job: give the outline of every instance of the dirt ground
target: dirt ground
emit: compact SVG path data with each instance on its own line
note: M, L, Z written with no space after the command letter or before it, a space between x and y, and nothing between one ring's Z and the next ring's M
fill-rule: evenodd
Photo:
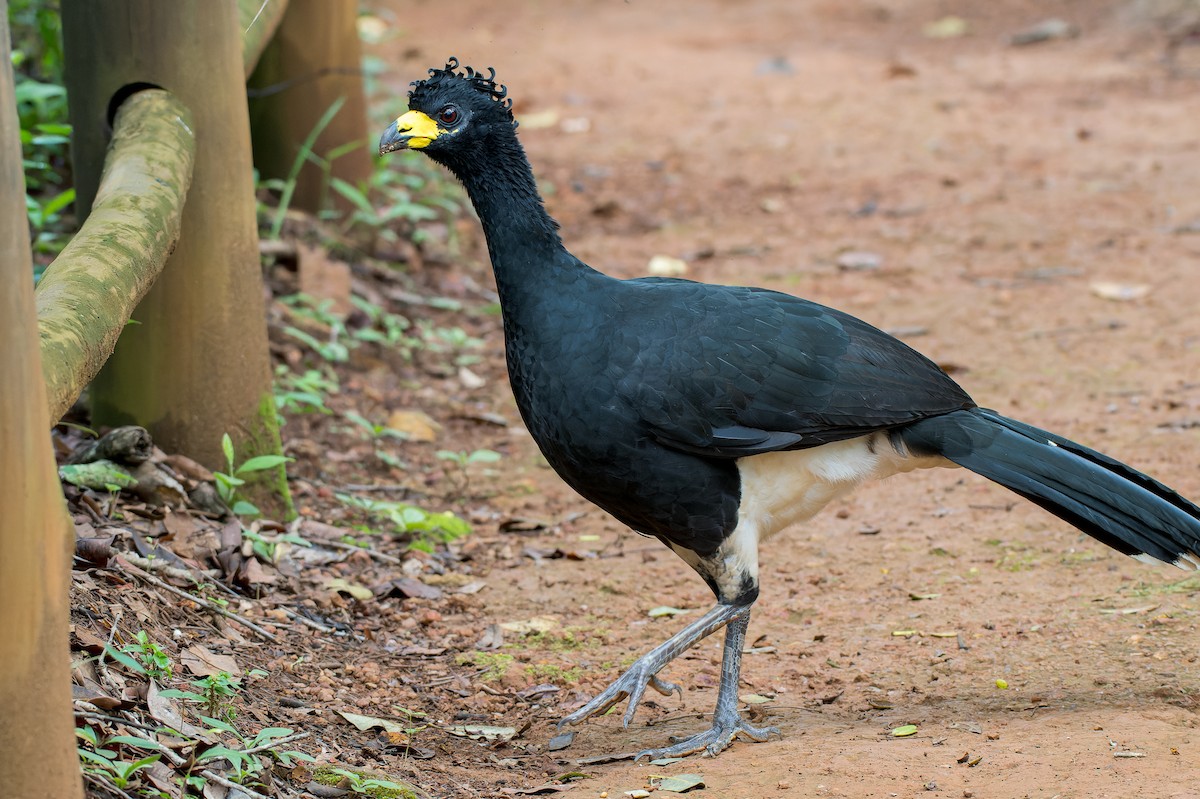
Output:
M452 54L475 67L495 66L524 122L519 131L570 249L595 267L626 278L645 274L654 255L683 259L690 279L774 287L848 311L900 336L947 368L981 404L1096 447L1200 498L1200 148L1200 78L1168 69L1162 29L1126 13L1129 3L905 0L583 2L374 2L393 34L371 50L390 65L399 111L405 84ZM771 700L751 709L782 730L782 738L664 766L585 759L649 747L702 728L716 696L720 636L702 642L663 674L686 687L682 699L650 696L627 731L616 715L584 723L570 748L548 753L554 721L602 688L625 664L678 629L689 616L650 618L658 605L702 613L713 601L705 585L658 542L638 537L573 494L541 462L506 389L498 323L484 324L486 361L471 368L484 383L450 402L415 393L445 429L436 443L408 445L407 458L430 461L433 449L496 448L505 459L463 510L477 531L451 547L454 559L415 560L410 576L460 570L484 589L355 609L358 641L311 634L309 665L278 669L296 650L278 647L253 716L313 732L311 751L408 779L438 798L522 795L568 771L588 776L541 791L571 797L622 797L666 774L702 774L696 797L980 797L1197 799L1200 785L1200 581L1184 572L1125 559L983 479L954 469L906 475L864 489L769 543L742 676L742 694ZM425 731L412 738L432 759L370 748L332 709L395 717L398 707L521 730L512 742L486 745ZM425 279L449 287L490 281L478 232L464 224L464 253L454 266L428 266ZM320 518L319 454L292 443L302 508ZM1080 35L1014 48L1008 37L1052 15L1071 22ZM497 625L540 618L554 626L530 637L508 629L499 650L479 646ZM390 567L359 557L342 565L384 578ZM281 694L303 699L307 707L278 710ZM917 734L899 739L889 732L911 723Z
M1200 229L1197 80L1165 68L1163 34L1117 2L779 2L396 3L390 7L402 36L381 48L406 80L451 54L476 67L494 66L527 120L521 135L571 250L596 267L623 277L642 275L655 254L682 258L696 280L768 286L849 311L898 334L945 366L982 404L1101 448L1162 478L1186 495L1199 496ZM772 541L749 639L764 651L745 657L743 692L775 698L763 707L784 738L662 768L626 762L591 767L570 796L619 796L660 773L701 772L708 787L694 795L743 799L780 796L1200 797L1200 584L1182 572L1132 563L974 475L947 470L900 477L862 490L805 526ZM583 673L562 702L564 708L602 687L626 661L669 635L681 622L646 618L654 605L704 610L711 595L672 555L634 537L562 488L515 431L510 478L537 486L513 511L564 520L537 547L626 551L625 557L519 562L483 595L483 611L500 622L551 614L565 629L604 630L601 642L587 649L530 655ZM668 735L699 730L714 700L720 643L715 636L672 665L669 676L688 687L683 700L657 698L626 732L613 717L586 723L562 760L664 744ZM1079 26L1079 37L1014 48L1008 38L1053 14ZM964 36L937 39L924 29L952 12L968 22ZM523 738L535 747L554 732L540 721ZM848 252L877 255L879 268L863 270ZM902 724L918 725L912 738L889 737ZM502 392L497 408L517 418Z

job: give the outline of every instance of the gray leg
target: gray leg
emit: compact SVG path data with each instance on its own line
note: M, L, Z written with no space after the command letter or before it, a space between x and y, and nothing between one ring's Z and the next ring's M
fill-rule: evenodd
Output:
M639 752L637 758L679 757L692 754L703 750L708 756L715 756L728 747L736 737L741 736L757 742L765 741L771 735L782 735L777 727L754 727L742 719L738 710L738 690L741 660L750 613L747 605L745 613L730 620L727 625L718 695L711 729L683 739L672 739L676 742L671 746Z
M629 726L647 685L665 695L675 692L683 693L679 687L659 679L656 675L659 670L692 645L727 624L719 689L712 728L662 749L649 750L639 753L638 757L667 757L680 756L704 750L712 756L725 749L738 734L756 741L763 741L772 734L780 734L777 728L757 728L743 722L737 708L740 664L751 607L718 604L703 616L633 663L630 668L602 692L585 705L559 722L559 726L578 723L590 717L602 714L624 698L629 696L629 704L624 716L624 725Z
M628 727L648 685L664 695L683 692L678 686L661 680L656 676L658 671L692 645L733 620L743 616L748 619L750 605L738 606L718 604L703 616L634 662L630 668L598 695L582 707L558 722L559 727L568 724L577 724L590 717L601 715L623 699L629 697L628 707L624 715L624 725ZM725 671L723 667L722 691ZM734 682L737 677L735 665Z

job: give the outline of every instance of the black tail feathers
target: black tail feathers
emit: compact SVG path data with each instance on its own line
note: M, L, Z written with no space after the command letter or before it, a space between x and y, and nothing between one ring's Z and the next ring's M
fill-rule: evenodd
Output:
M1194 570L1200 569L1200 508L1164 485L1122 463L1069 440L978 407L933 417L894 430L892 435L915 454L938 454L1023 496L1119 552L1141 559L1151 558Z

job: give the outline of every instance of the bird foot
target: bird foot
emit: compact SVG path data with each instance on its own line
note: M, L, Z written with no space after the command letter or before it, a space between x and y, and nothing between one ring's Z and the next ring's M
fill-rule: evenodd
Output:
M755 742L764 742L772 735L783 737L778 727L756 727L744 721L739 716L728 722L715 722L710 729L683 739L672 737L673 744L669 746L641 751L635 756L635 761L640 760L644 757L650 759L683 757L703 751L705 756L716 756L730 746L735 738L742 737Z
M666 697L676 692L682 699L682 690L680 686L660 679L654 674L666 663L647 655L634 662L632 666L602 692L582 707L559 721L558 728L568 724L577 724L590 717L602 715L623 699L629 698L628 706L623 718L624 727L628 727L643 696L647 685Z

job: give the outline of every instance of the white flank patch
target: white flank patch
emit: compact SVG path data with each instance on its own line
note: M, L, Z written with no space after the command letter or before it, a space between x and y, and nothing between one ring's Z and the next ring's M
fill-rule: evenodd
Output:
M767 453L741 459L737 462L741 479L742 496L739 508L739 518L758 527L761 538L767 538L790 524L812 518L829 503L866 481L879 479L918 468L954 465L940 456L917 457L895 451L885 432L800 450Z
M766 453L740 459L737 463L741 480L741 496L738 525L719 550L716 572L712 576L724 594L735 596L740 590L746 576L758 580L758 544L791 524L812 518L831 502L864 482L919 468L955 465L941 457L914 457L895 451L884 432L871 435L802 450Z

